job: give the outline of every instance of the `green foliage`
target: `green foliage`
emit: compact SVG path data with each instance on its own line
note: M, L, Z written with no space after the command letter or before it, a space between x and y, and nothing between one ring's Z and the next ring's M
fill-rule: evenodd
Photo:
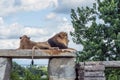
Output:
M78 7L77 10L71 9L71 17L72 21L71 21L73 25L74 31L70 33L73 38L73 42L74 42L77 44L82 44L83 46L83 50L78 52L77 53L77 57L76 62L83 61L103 61L120 60L120 0L96 0L96 3L93 4L93 7L88 7L82 8L84 7ZM119 80L120 78L119 74L115 74L120 72L120 69L114 69L116 70L110 69L111 71L108 70L108 68L106 72L107 80Z
M120 80L120 70L116 68L117 69L113 68L107 68L105 71L106 75L105 73L106 77L106 80Z
M11 79L14 80L21 80L20 77L20 76L17 71L12 71L11 75Z
M20 66L20 65L15 62L13 62L12 65L12 73L18 73L16 74L22 77L25 75L23 74L25 70L25 68Z
M73 41L77 44L82 44L84 48L83 47L83 51L82 51L78 54L80 59L79 60L83 59L82 60L82 61L91 60L103 61L108 60L120 60L120 26L120 15L118 11L119 9L117 5L120 4L119 1L120 0L103 0L102 2L99 0L97 0L97 4L95 3L94 3L92 8L87 7L85 8L80 8L78 7L76 11L73 8L71 11L71 17L74 30L74 32L70 32L71 36L73 36ZM98 5L98 7L95 6Z
M22 67L15 62L13 62L13 64L11 76L11 80L48 80L48 76L47 78L41 78L41 76L46 75L47 76L48 75L47 71L47 67L43 66L39 66L39 67L35 65L31 65L27 67L26 68Z
M35 75L33 71L33 74L30 70L26 69L25 71L25 75L24 80L40 80L41 77L40 74L36 74L35 72Z

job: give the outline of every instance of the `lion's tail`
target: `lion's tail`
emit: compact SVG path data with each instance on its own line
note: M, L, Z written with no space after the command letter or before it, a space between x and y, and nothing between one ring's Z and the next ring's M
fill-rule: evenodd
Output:
M34 59L33 61L35 54L35 49L41 50L40 49L40 48L36 46L33 46L32 51L32 58L31 65L34 65Z
M34 65L34 61L33 58L34 60L35 50L36 46L33 46L32 51L32 58L31 65Z

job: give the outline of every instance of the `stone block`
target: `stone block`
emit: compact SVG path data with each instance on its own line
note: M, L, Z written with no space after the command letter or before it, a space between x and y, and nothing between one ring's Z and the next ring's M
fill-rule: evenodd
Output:
M105 70L105 66L103 65L94 65L96 66L91 65L90 66L86 66L84 67L85 71L104 71Z
M106 80L105 77L85 77L84 80Z
M11 68L12 64L12 60L9 58L0 58L0 80L10 80L10 76L11 70L12 66Z
M104 77L105 75L103 71L97 71L93 72L86 72L85 71L84 76L89 77Z
M49 60L48 69L49 67L48 72L49 76L49 80L75 80L76 75L75 72L75 61L74 60L76 59L72 58L53 58Z

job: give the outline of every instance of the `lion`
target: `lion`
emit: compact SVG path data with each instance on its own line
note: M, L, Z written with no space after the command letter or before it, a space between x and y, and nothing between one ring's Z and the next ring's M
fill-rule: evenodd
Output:
M60 49L67 49L68 47L68 42L69 42L68 38L68 34L65 32L60 32L58 33L52 37L53 38L48 39L48 43L49 43L51 47L58 47Z
M41 49L68 49L68 45L69 41L68 38L68 34L65 32L60 32L58 33L46 41L44 42L35 42L30 40L30 39L31 38L26 35L22 35L24 36L20 37L20 47L17 49L32 49L33 47L36 48L34 47Z
M51 51L45 51L49 53L49 54L53 53L54 54L58 54L62 52L67 51L68 52L69 51L70 52L76 49L68 48L69 39L68 41L68 34L65 32L60 32L58 33L46 41L44 42L35 42L30 40L30 39L31 38L26 35L22 35L24 36L20 37L20 47L17 49L32 49L32 60L31 64L33 65L34 64L33 59L33 57L35 53L35 49L51 49ZM57 50L54 50L55 49Z
M18 49L32 49L32 59L31 64L33 65L34 64L33 57L35 53L35 49L58 49L55 47L51 47L47 41L43 42L35 42L30 40L30 39L31 38L26 35L22 35L24 36L20 37L20 45Z
M26 35L24 35L20 37L20 45L18 49L32 49L32 47L37 43L32 41L29 39L31 38Z
M57 48L61 50L58 51L67 52L71 52L75 51L76 53L76 50L72 48L69 48L68 45L69 42L68 35L67 33L62 31L63 32L60 32L55 35L49 39L48 40L49 45L52 47L59 47ZM58 52L58 54L59 54L59 53Z
M34 48L45 49L55 49L51 47L47 41L45 42L35 42L30 40L30 39L31 38L26 35L22 35L24 36L20 37L20 47L17 49L33 49L34 46Z

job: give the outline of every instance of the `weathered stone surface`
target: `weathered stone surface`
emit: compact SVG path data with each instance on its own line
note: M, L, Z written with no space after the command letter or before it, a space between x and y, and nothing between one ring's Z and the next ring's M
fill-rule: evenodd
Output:
M78 64L83 65L87 65L85 66L94 65L104 65L106 67L116 67L114 68L119 67L120 67L120 61L90 61L86 62L81 62Z
M11 63L12 63L11 59L7 58L0 58L0 80L10 80L11 67Z
M80 64L88 66L91 65L103 65L103 61L89 61L87 62L80 62Z
M84 80L105 80L105 77L85 77Z
M53 58L49 60L48 68L49 66L48 72L49 76L49 80L75 80L75 74L76 76L75 71L75 64L74 60L76 59L73 58Z
M120 61L103 61L103 63L105 66L106 67L112 67L113 68L120 67Z
M35 50L34 58L64 58L62 57L67 58L67 57L70 58L76 57L75 51L69 51L71 52L67 51L67 49L62 50L64 51L60 50ZM32 54L32 50L28 49L21 50L13 49L0 49L0 57L4 57L7 58L5 57L14 58L31 58Z
M95 61L97 62L93 61L89 61L91 62L82 62L78 63L82 66L79 67L84 69L84 74L83 72L84 76L83 74L82 79L79 80L105 80L105 73L104 75L105 66L102 61ZM79 72L79 74L80 74L80 73ZM81 76L80 75L80 77L81 77Z
M75 80L75 78L64 78L52 77L52 76L48 79L51 80Z
M86 66L83 68L87 71L104 71L105 70L105 66L103 65L94 65L96 66L89 65L91 66Z
M105 75L103 71L98 71L94 72L86 72L85 71L84 76L89 77L104 77Z

